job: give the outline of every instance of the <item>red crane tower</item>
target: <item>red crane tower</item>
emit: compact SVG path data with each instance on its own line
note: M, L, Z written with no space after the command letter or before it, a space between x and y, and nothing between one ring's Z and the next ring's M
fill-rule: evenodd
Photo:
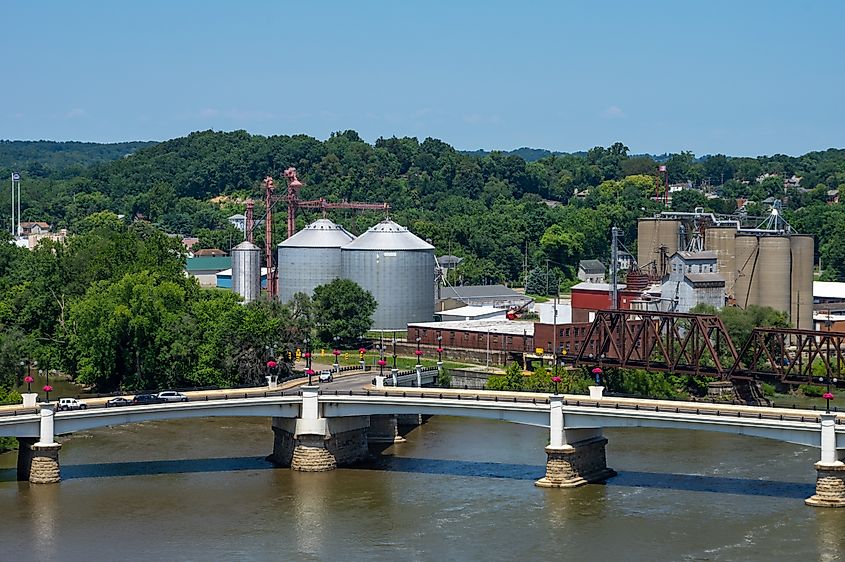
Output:
M269 297L275 298L277 291L277 272L273 265L272 222L272 207L277 201L282 200L286 201L288 206L287 221L287 237L292 237L296 230L295 218L297 209L302 208L314 208L321 209L324 217L329 209L389 210L389 203L381 203L341 202L335 203L329 202L322 198L304 201L299 199L299 192L303 185L298 179L295 168L291 167L283 171L288 185L286 196L275 196L275 187L273 178L269 176L264 179L265 193L265 259L267 270L267 286Z

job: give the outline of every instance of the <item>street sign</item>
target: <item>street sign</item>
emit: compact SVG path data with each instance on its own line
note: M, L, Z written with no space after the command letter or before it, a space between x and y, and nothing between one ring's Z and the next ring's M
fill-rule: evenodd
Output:
M536 355L543 355L544 353L544 348L540 347L538 347L534 349Z

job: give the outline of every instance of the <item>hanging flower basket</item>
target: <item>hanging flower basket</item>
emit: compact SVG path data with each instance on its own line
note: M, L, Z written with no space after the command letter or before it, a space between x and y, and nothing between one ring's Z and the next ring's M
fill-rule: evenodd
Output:
M559 376L554 376L550 379L555 383L560 383L562 380L563 379Z
M383 359L379 359L378 362L377 362L380 367L382 367L386 365L386 361Z
M307 359L311 357L313 355L309 352L306 352L303 356Z
M421 350L420 350L416 350L415 353L418 357L424 354L423 353Z
M444 349L442 347L438 347L437 350L438 353L443 353Z
M338 349L334 349L332 352L336 357L340 355L341 353L342 352Z
M313 369L310 369L306 370L306 375L311 376L312 376L316 373L315 372Z
M603 370L599 367L595 367L592 371L592 373L598 375L602 374Z
M53 391L53 387L50 385L46 385L43 387L43 391L47 393L51 392Z
M828 392L827 392L825 394L824 392L823 398L827 400L832 400L834 399L834 395L832 393Z
M24 382L28 384L30 384L35 381L34 380L32 376L26 375L28 376L24 377Z

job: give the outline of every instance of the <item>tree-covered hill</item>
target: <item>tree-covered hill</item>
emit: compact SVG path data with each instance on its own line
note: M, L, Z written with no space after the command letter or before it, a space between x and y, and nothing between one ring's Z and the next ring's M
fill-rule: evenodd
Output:
M579 259L608 257L610 225L622 227L625 245L634 250L637 218L664 209L655 196L656 161L648 155L632 156L621 142L576 154L548 155L531 163L517 155L500 152L467 155L436 139L381 138L372 144L363 141L354 130L336 133L324 141L303 135L266 137L241 131L221 132L205 131L149 146L125 157L91 165L65 177L24 175L23 217L74 229L92 213L107 210L131 218L144 218L170 233L199 235L202 245L228 247L239 239L225 218L243 210L246 197L256 198L258 219L263 212L261 182L266 175L275 176L279 190L284 191L283 170L294 165L304 183L301 198L391 203L391 217L436 245L439 251L465 257L459 275L464 282L522 282L527 264L528 269L548 262L565 278L572 278ZM796 157L780 155L744 158L715 155L698 159L689 151L665 156L670 182L694 186L673 195L673 208L684 211L700 207L720 213L735 213L738 199L751 199L745 210L751 215L766 212L760 202L769 197L783 198L788 219L801 231L817 236L817 246L831 278L845 277L845 223L845 210L830 193L845 185L845 149L832 149ZM382 213L338 211L330 217L359 233L382 218ZM301 226L317 216L303 209L297 218ZM283 240L284 221L277 221L274 240ZM0 209L8 207L8 192L0 192ZM784 187L784 179L800 177L800 184Z
M156 144L156 142L144 141L116 143L99 143L40 141L22 141L0 140L0 168L7 168L33 176L45 176L73 169L77 173L83 168L95 163L116 160L143 148Z

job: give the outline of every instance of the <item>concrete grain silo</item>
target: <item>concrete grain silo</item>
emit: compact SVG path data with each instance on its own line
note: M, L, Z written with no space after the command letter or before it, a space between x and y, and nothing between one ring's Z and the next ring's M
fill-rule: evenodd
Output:
M653 218L643 218L638 221L638 238L637 263L642 268L654 261L657 274L661 276L667 273L668 259L676 252L683 249L680 245L681 221L675 219Z
M790 238L786 236L760 236L758 240L759 250L756 273L752 282L752 289L753 301L749 304L755 304L759 306L768 306L774 309L789 314L791 309L790 297L791 291L791 265Z
M735 226L726 227L722 226L710 227L706 229L705 236L704 249L715 252L717 259L717 270L722 275L725 280L725 291L728 297L734 297L734 288L736 281L737 264L736 249L736 234L737 230Z
M801 329L813 329L813 277L814 255L814 241L812 236L806 235L792 235L790 239L791 259L791 313L792 325Z
M342 276L341 257L341 247L356 239L355 237L339 225L327 219L318 219L278 245L278 265L279 299L283 302L287 302L299 291L311 296L316 287L330 282Z
M231 249L232 265L232 290L243 297L245 302L251 302L259 298L261 287L261 255L259 247L249 241L244 241Z
M396 330L405 330L409 322L432 321L434 316L434 247L413 234L403 227L390 220L384 220L371 228L359 237L341 248L342 277L354 281L374 296L378 305L373 317L373 329Z
M734 288L734 296L737 306L744 309L751 304L755 304L756 298L756 293L752 288L756 289L756 285L753 285L758 258L758 237L754 235L742 235L738 234L735 240L736 250L736 270Z

